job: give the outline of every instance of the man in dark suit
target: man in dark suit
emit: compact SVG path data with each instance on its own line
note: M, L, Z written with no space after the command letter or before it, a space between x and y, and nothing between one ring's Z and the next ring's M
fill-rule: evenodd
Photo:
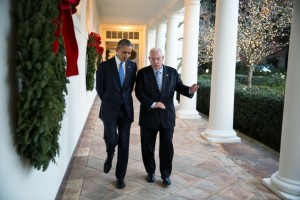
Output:
M115 148L118 144L117 162L115 174L117 179L117 187L122 190L125 186L125 182L124 180L127 168L129 154L129 150L130 128L134 118L133 109L133 104L132 91L135 83L137 68L136 63L129 60L132 50L132 45L130 41L126 39L122 39L118 43L116 50L116 56L104 62L99 64L96 76L96 90L101 100L101 104L99 117L103 121L104 127L104 138L106 145L107 158L104 164L104 172L108 173L112 166L112 161L114 156Z
M192 98L199 87L196 83L189 87L183 84L176 69L162 64L164 59L161 50L157 48L151 48L149 58L151 65L143 68L138 71L135 89L136 96L140 102L140 111L139 122L141 133L142 156L144 165L147 173L148 173L147 180L149 182L155 182L155 174L156 164L154 158L156 137L159 131L160 142L159 149L160 167L161 177L165 186L171 185L170 177L172 169L172 163L174 150L172 141L175 124L175 109L173 99L175 90L176 91L185 96Z

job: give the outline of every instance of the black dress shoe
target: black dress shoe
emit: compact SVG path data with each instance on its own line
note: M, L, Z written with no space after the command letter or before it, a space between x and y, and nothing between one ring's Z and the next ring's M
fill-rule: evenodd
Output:
M125 188L125 183L124 179L118 179L117 182L117 188L121 189Z
M153 174L148 174L147 178L147 182L151 183L155 181L155 175Z
M163 183L166 187L167 186L171 185L171 181L170 178L165 178L163 179Z
M114 155L114 154L110 155L109 155L106 160L104 164L104 173L108 173L110 170L112 166L112 162Z

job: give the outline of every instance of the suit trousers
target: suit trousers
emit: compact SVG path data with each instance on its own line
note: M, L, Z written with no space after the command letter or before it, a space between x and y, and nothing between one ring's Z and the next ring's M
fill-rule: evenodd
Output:
M173 136L174 128L164 128L160 127L159 129L151 129L143 127L141 127L141 138L142 156L143 162L147 173L150 174L154 174L155 172L156 167L155 158L155 146L157 134L159 131L159 156L160 166L161 178L164 179L170 177L172 170L172 162L174 153L173 144L172 139L173 141Z
M128 163L129 151L130 130L131 124L130 119L129 119L126 111L124 105L122 105L118 116L117 120L113 122L104 122L104 138L106 145L107 156L112 156L115 151L115 147L118 146L117 161L116 169L115 174L117 179L124 179L126 172Z

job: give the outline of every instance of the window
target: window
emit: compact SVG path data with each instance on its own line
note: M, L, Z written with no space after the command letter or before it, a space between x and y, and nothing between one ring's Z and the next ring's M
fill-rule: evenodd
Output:
M135 32L119 31L106 31L106 38L111 39L134 39L139 40L139 32Z
M128 39L128 32L123 32L123 37L124 39Z
M122 32L120 31L118 31L118 39L122 39L123 37L122 36Z
M134 39L139 39L139 32L134 32Z
M106 38L111 38L111 31L106 31Z
M129 39L133 39L133 32L129 32Z
M117 38L117 31L112 31L112 37L110 38L115 39Z

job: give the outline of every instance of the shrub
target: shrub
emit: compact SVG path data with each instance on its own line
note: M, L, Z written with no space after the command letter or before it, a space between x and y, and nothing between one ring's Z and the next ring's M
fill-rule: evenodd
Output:
M265 86L246 88L246 85L237 84L235 90L234 113L234 121L233 128L266 145L277 151L280 149L281 131L283 114L284 94L283 89L278 89L279 87L275 89ZM200 89L197 93L197 110L205 115L209 116L210 94L210 81L207 76L202 76L199 77Z
M240 86L236 88L235 92L234 115L234 128L253 138L261 142L279 152L281 135L281 131L283 112L284 96L282 92L266 88L250 88L246 89Z
M197 95L197 104L196 109L200 112L208 116L209 114L210 96L210 80L206 79L200 79L199 82L200 86L200 90L198 90Z

